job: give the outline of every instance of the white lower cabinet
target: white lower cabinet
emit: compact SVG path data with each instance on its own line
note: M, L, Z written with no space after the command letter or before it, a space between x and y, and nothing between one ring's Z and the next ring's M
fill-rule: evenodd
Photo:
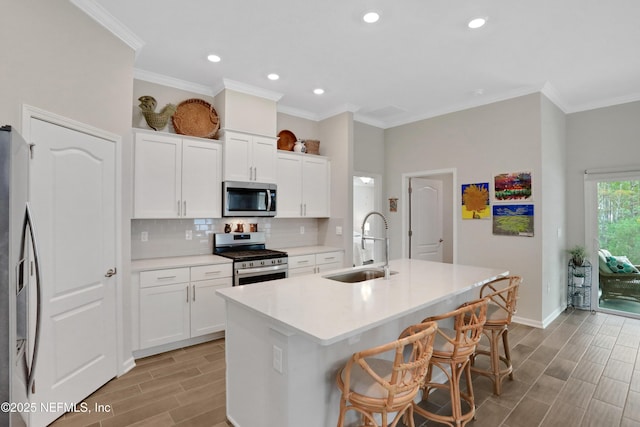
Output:
M139 348L143 349L225 330L225 301L214 292L219 289L232 286L232 264L214 264L203 266L145 271L140 273L139 308Z
M328 252L313 254L290 256L288 259L289 268L288 273L289 277L295 277L310 274L325 272L341 268L343 267L343 251L334 251L332 252Z

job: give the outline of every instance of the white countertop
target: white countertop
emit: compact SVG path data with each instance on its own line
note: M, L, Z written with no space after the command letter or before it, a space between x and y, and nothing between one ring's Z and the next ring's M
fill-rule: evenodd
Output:
M324 253L338 251L344 251L344 249L335 247L325 246L301 246L303 247L283 248L277 249L286 252L288 256L294 256L314 254L320 253Z
M231 303L238 304L268 318L277 324L301 334L322 345L329 345L367 330L465 292L500 276L509 274L506 270L405 259L390 261L391 270L399 272L387 280L383 278L356 283L344 283L324 278L323 276L354 270L350 268L312 275L284 279L218 290L217 293Z
M131 266L132 272L169 268L177 268L203 265L229 263L233 263L231 259L215 255L195 255L193 256L187 256L145 259L132 261Z

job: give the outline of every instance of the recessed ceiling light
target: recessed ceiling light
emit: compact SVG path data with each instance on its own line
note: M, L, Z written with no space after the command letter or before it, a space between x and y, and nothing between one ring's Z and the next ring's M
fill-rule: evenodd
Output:
M469 20L468 27L472 29L476 29L481 27L485 25L486 21L486 18L478 17L480 18L475 18L470 21Z
M325 93L324 89L320 88L317 88L313 90L313 93L317 95L321 95Z
M271 73L267 75L268 79L269 79L274 81L279 79L281 77L277 74L275 73Z
M212 62L216 63L221 61L221 60L220 56L213 54L209 55L208 54L207 59L211 62Z
M368 12L363 15L363 21L367 23L373 23L377 22L380 18L380 17L379 13L375 12Z

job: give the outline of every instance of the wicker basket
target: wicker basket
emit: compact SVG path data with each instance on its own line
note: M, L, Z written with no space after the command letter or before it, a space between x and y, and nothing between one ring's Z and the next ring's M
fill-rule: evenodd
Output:
M177 109L172 118L172 122L176 133L184 135L193 136L204 138L215 138L220 126L220 121L214 107L204 100L198 99L189 99L180 103L177 107Z
M306 153L319 155L319 149L320 141L318 140L305 140L304 142L306 149Z

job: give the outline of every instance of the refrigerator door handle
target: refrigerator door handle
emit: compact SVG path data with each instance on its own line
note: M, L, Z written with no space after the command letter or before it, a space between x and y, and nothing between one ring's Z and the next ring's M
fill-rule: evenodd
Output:
M40 341L41 317L42 306L41 283L41 270L37 239L30 204L27 203L26 208L25 219L23 227L23 233L28 227L29 233L29 237L31 242L35 267L36 293L36 321L34 339L34 348L30 365L28 365L27 388L27 392L32 394L36 394L35 381L35 371ZM26 247L23 241L23 255Z

